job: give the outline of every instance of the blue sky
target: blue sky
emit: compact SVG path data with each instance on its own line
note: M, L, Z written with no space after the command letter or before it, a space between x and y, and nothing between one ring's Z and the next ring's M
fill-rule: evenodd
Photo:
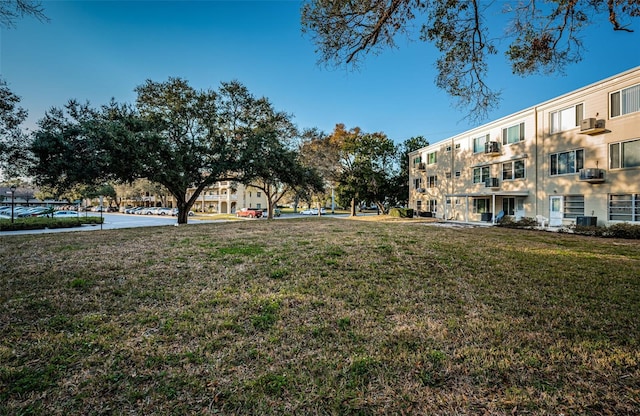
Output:
M27 126L32 129L48 108L62 105L69 99L88 100L97 107L113 98L120 102L135 102L134 88L148 79L163 81L172 76L184 77L197 89L218 88L221 81L239 80L256 96L267 96L277 109L292 114L299 128L316 127L329 133L338 122L350 127L360 126L365 132L383 132L398 143L410 137L421 135L433 143L475 126L463 120L465 113L455 108L452 100L434 86L434 49L424 42L400 42L400 48L367 57L357 70L328 68L319 64L311 38L300 33L300 1L50 1L44 0L45 12L52 21L44 24L34 19L22 19L14 29L0 29L0 72L14 93L22 98L21 105L30 111ZM568 67L565 74L523 77L511 75L506 61L500 56L492 60L488 83L503 94L501 106L489 115L493 120L640 65L640 23L634 22L635 33L612 32L604 16L602 23L593 25L584 39L585 51L583 62Z

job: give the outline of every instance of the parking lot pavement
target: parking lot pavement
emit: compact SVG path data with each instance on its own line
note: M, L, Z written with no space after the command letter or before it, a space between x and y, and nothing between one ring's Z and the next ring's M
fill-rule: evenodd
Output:
M156 216L136 215L130 215L115 213L103 213L104 222L103 225L84 225L80 227L54 229L34 230L8 231L0 232L0 236L27 234L45 234L49 233L87 231L104 230L126 228L146 227L153 226L167 226L177 224L177 217ZM204 220L197 220L189 218L188 222L191 224L211 222ZM99 217L100 213L80 213L81 217L85 215L90 216Z

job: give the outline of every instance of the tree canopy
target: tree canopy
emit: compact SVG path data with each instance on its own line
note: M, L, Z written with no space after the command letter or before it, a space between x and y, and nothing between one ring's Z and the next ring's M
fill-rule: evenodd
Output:
M391 192L392 178L395 172L396 160L396 149L394 143L384 133L366 133L357 127L348 130L344 124L337 124L334 130L331 134L323 136L311 135L303 149L303 156L311 163L324 175L325 180L336 187L338 199L344 203L350 203L351 215L356 215L356 204L365 201L376 203L383 211L383 204Z
M468 109L470 119L485 120L490 110L499 104L500 95L485 82L488 71L488 58L498 53L498 45L505 37L511 41L505 53L514 73L524 75L540 72L548 73L561 71L566 65L580 61L583 51L581 33L594 21L603 20L609 22L613 30L630 32L629 21L640 16L640 3L636 0L559 0L516 2L511 7L502 2L483 2L479 0L307 0L302 8L302 31L312 35L322 62L333 64L357 64L365 55L396 47L398 36L418 36L420 40L430 42L438 49L440 55L435 61L437 70L436 85L457 100L459 106ZM489 23L488 17L505 13L504 31L498 34ZM417 25L419 32L413 33Z
M31 16L43 21L47 21L49 20L45 15L40 1L28 0L2 0L0 3L0 25L9 28L15 27L17 20L24 17Z
M97 109L70 100L65 109L51 109L40 122L31 147L37 162L31 170L38 183L56 189L59 194L79 184L103 184L108 181L129 183L139 178L145 178L166 188L174 198L178 209L178 223L187 223L189 210L203 190L218 181L233 180L256 186L266 186L270 190L284 186L303 186L315 180L313 172L301 166L294 152L287 148L287 143L297 134L288 114L276 111L267 99L254 97L245 86L236 81L222 83L218 90L196 90L181 78L170 78L164 82L147 81L136 89L138 96L135 106L112 102Z
M25 166L26 157L25 152L26 147L25 144L27 138L20 126L27 117L27 111L19 106L20 98L11 91L5 81L0 78L0 172L4 171L10 177L16 176L21 173Z

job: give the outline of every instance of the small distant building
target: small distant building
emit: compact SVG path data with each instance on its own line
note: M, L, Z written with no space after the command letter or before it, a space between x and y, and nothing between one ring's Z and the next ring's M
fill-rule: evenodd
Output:
M192 206L192 210L200 212L209 213L234 214L239 209L245 207L262 209L267 208L268 203L263 191L253 187L244 185L234 181L220 181L202 191ZM195 187L187 191L187 198L191 197L195 191Z

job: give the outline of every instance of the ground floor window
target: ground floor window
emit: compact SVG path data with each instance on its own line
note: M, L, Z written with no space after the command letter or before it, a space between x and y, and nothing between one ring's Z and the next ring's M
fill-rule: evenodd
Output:
M433 213L437 212L437 200L433 199L432 199L428 201L428 212L432 212Z
M416 207L417 211L421 211L422 209L422 202L421 200L417 200L417 202Z
M584 195L568 195L564 197L564 218L576 218L584 215Z
M503 211L505 215L514 215L515 211L515 198L503 198Z
M489 198L474 198L473 201L473 213L481 213L479 214L491 212L490 211L490 202Z
M636 222L640 221L640 194L613 194L609 196L609 220L620 221L625 221Z

